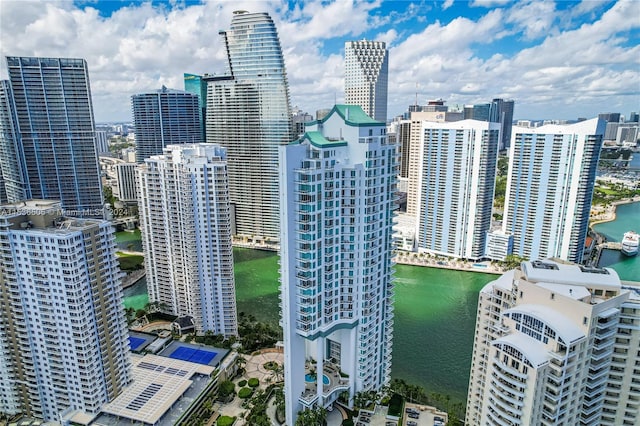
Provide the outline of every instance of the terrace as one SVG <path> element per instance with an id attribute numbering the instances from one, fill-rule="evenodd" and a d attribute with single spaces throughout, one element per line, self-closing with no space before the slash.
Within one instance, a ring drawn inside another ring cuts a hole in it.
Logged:
<path id="1" fill-rule="evenodd" d="M 325 400 L 330 400 L 333 395 L 349 388 L 349 378 L 340 376 L 340 370 L 338 366 L 330 362 L 324 362 L 322 378 L 323 384 L 323 396 Z M 305 389 L 299 399 L 304 406 L 310 407 L 318 400 L 317 389 L 317 382 L 319 374 L 315 375 L 315 369 L 311 363 L 307 363 L 305 370 Z"/>

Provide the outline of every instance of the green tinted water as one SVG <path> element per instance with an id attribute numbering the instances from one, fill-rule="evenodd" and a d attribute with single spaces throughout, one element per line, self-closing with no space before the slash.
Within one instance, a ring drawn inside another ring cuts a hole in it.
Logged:
<path id="1" fill-rule="evenodd" d="M 478 295 L 479 290 L 488 282 L 495 279 L 495 275 L 400 265 L 396 265 L 396 289 L 393 360 L 392 376 L 424 387 L 428 393 L 434 392 L 450 395 L 453 401 L 464 402 L 467 389 Z M 238 311 L 252 314 L 259 320 L 275 324 L 279 322 L 278 256 L 273 252 L 234 248 L 237 303 Z M 125 290 L 125 306 L 143 307 L 146 302 L 146 286 L 137 285 Z"/>
<path id="2" fill-rule="evenodd" d="M 593 227 L 595 231 L 605 236 L 607 241 L 620 242 L 625 232 L 630 231 L 640 232 L 640 203 L 632 203 L 618 206 L 616 210 L 616 218 L 614 221 L 598 224 Z M 604 250 L 600 259 L 599 266 L 605 266 L 610 267 L 616 271 L 622 280 L 640 281 L 640 254 L 633 257 L 626 256 L 615 250 Z"/>

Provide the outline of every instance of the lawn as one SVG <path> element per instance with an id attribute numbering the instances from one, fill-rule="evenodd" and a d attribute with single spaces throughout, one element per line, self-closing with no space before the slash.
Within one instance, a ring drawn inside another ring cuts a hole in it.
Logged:
<path id="1" fill-rule="evenodd" d="M 143 268 L 144 257 L 142 255 L 138 255 L 126 254 L 121 252 L 117 252 L 118 261 L 120 265 L 120 269 L 124 271 L 131 271 L 141 269 Z"/>

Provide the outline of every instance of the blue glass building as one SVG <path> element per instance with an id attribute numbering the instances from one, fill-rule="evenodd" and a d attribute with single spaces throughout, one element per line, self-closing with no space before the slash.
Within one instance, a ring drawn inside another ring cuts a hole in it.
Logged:
<path id="1" fill-rule="evenodd" d="M 163 153 L 163 148 L 171 144 L 200 143 L 202 135 L 201 130 L 201 114 L 197 95 L 183 91 L 168 89 L 164 86 L 156 91 L 132 95 L 132 106 L 136 138 L 136 161 L 141 164 L 146 158 Z"/>
<path id="2" fill-rule="evenodd" d="M 85 59 L 59 58 L 7 57 L 9 80 L 0 86 L 0 159 L 9 201 L 32 198 L 60 200 L 67 215 L 88 216 L 102 216 L 103 198 L 95 141 L 95 126 L 87 65 Z"/>

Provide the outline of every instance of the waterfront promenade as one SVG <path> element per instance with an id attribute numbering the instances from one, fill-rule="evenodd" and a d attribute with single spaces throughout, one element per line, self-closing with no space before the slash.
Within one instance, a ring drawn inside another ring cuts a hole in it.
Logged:
<path id="1" fill-rule="evenodd" d="M 506 270 L 492 261 L 485 261 L 477 262 L 460 259 L 451 258 L 423 253 L 418 253 L 406 251 L 396 251 L 395 262 L 398 264 L 436 268 L 470 272 L 478 272 L 492 274 L 501 274 Z"/>
<path id="2" fill-rule="evenodd" d="M 616 211 L 618 206 L 631 203 L 640 202 L 640 196 L 637 196 L 633 198 L 628 198 L 616 201 L 606 206 L 596 205 L 598 206 L 592 206 L 591 210 L 590 219 L 590 227 L 602 223 L 610 222 L 616 220 Z"/>

